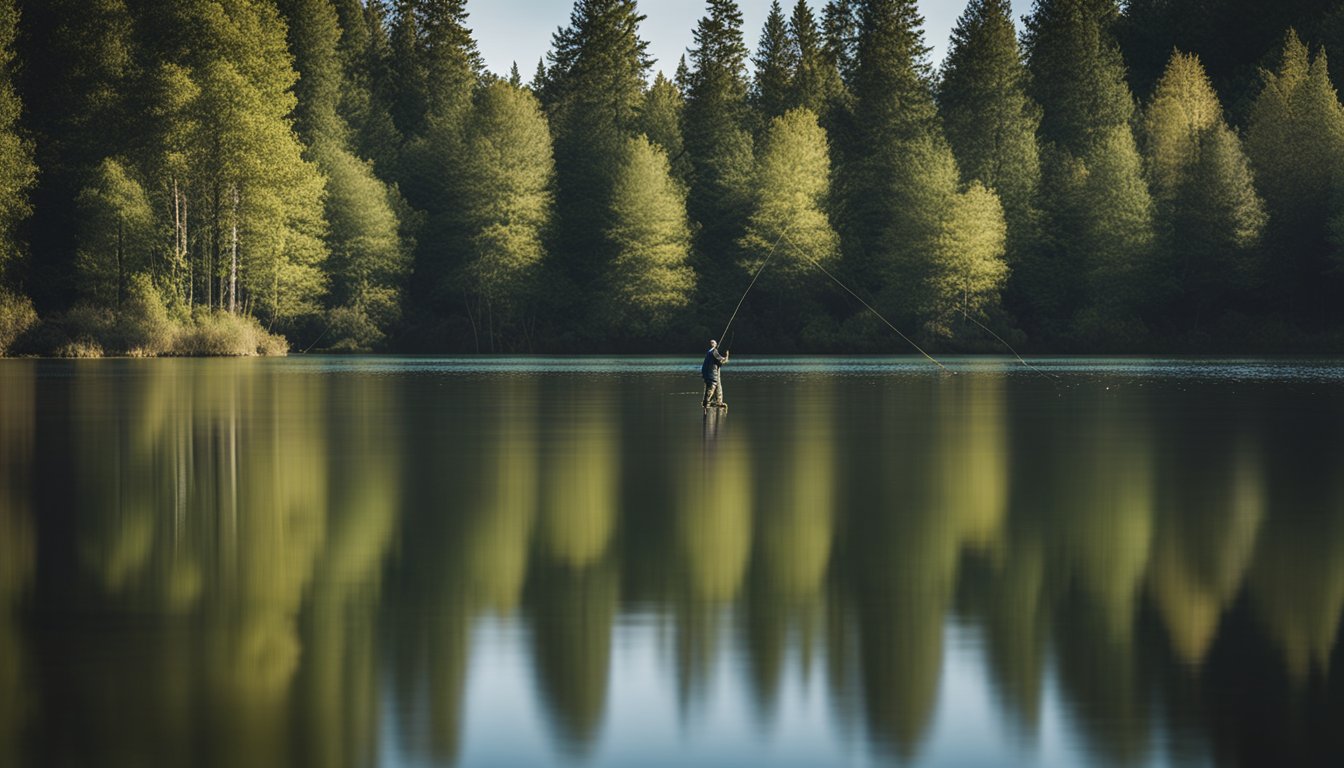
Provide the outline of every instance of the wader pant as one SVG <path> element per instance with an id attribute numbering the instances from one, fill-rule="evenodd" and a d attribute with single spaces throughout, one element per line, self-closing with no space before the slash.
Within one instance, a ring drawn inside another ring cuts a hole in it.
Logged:
<path id="1" fill-rule="evenodd" d="M 713 399 L 716 397 L 715 404 L 721 406 L 724 402 L 724 396 L 723 387 L 720 379 L 717 376 L 712 379 L 705 378 L 705 392 L 702 401 L 702 407 L 708 407 Z"/>

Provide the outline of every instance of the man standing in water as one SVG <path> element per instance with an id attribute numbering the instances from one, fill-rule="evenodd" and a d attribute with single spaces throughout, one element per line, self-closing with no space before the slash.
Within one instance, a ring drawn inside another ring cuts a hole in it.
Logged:
<path id="1" fill-rule="evenodd" d="M 702 408 L 707 409 L 711 406 L 711 400 L 717 398 L 713 403 L 714 407 L 726 409 L 720 371 L 720 367 L 728 362 L 728 354 L 721 355 L 718 351 L 716 340 L 711 340 L 709 349 L 706 354 L 701 370 L 703 379 L 705 383 L 705 392 L 702 401 Z"/>

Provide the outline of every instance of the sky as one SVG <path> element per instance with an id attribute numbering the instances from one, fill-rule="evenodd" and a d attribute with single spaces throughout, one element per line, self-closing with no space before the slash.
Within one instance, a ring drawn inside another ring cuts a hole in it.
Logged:
<path id="1" fill-rule="evenodd" d="M 568 23 L 573 0 L 468 0 L 469 22 L 489 70 L 504 74 L 516 60 L 525 82 L 531 79 L 539 57 L 549 50 L 552 36 L 557 28 Z M 650 43 L 649 52 L 655 58 L 654 71 L 662 70 L 670 76 L 677 66 L 678 59 L 692 43 L 692 31 L 707 6 L 704 0 L 639 0 L 640 11 L 647 17 L 641 28 L 642 37 Z M 918 0 L 925 19 L 925 40 L 934 49 L 930 56 L 935 66 L 942 60 L 950 31 L 965 5 L 965 0 Z M 743 15 L 745 40 L 752 51 L 756 48 L 771 0 L 738 0 Z M 1030 0 L 1013 0 L 1015 15 L 1019 18 L 1030 10 Z M 780 0 L 787 15 L 796 0 Z M 818 16 L 824 0 L 809 0 Z"/>

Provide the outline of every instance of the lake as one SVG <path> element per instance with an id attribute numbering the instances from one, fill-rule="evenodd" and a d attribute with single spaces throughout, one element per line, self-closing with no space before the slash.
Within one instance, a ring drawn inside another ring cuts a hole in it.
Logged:
<path id="1" fill-rule="evenodd" d="M 1344 765 L 1344 659 L 1339 638 L 1344 596 L 1344 361 L 1064 359 L 949 358 L 950 376 L 916 358 L 735 359 L 724 371 L 729 412 L 701 412 L 698 353 L 679 360 L 304 358 L 265 360 L 0 360 L 0 765 L 364 766 L 1125 765 Z"/>

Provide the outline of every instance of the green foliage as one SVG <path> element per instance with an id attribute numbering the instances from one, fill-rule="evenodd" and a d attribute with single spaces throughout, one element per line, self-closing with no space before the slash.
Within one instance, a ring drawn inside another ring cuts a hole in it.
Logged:
<path id="1" fill-rule="evenodd" d="M 217 311 L 204 311 L 196 314 L 184 328 L 180 329 L 174 339 L 169 355 L 190 357 L 209 356 L 242 357 L 265 356 L 284 356 L 289 348 L 283 338 L 270 333 L 254 318 L 234 315 Z"/>
<path id="2" fill-rule="evenodd" d="M 1038 251 L 1040 160 L 1036 139 L 1041 112 L 1026 94 L 1027 75 L 1013 25 L 1011 3 L 1006 0 L 972 0 L 953 30 L 949 52 L 943 64 L 937 98 L 947 138 L 957 160 L 964 181 L 978 181 L 998 193 L 1008 225 L 1008 260 L 1015 263 L 1035 256 Z"/>
<path id="3" fill-rule="evenodd" d="M 615 182 L 611 210 L 612 225 L 606 232 L 616 254 L 605 281 L 604 300 L 605 314 L 614 331 L 621 336 L 639 336 L 658 332 L 680 310 L 688 305 L 695 283 L 695 274 L 689 266 L 690 235 L 683 193 L 671 177 L 667 157 L 644 137 L 627 140 L 626 152 Z"/>
<path id="4" fill-rule="evenodd" d="M 683 118 L 683 135 L 691 167 L 689 213 L 700 225 L 696 238 L 697 265 L 711 282 L 731 268 L 733 245 L 741 235 L 753 159 L 752 137 L 748 127 L 746 64 L 747 50 L 743 41 L 741 12 L 733 0 L 708 0 L 707 14 L 698 22 L 690 55 L 691 68 Z"/>
<path id="5" fill-rule="evenodd" d="M 936 335 L 951 335 L 951 325 L 961 315 L 979 315 L 997 303 L 999 293 L 1008 276 L 1008 266 L 1004 259 L 1007 226 L 1002 206 L 996 194 L 977 181 L 955 197 L 943 224 L 943 229 L 937 241 L 936 271 L 930 278 L 929 291 L 933 305 L 930 312 L 931 319 L 926 328 Z"/>
<path id="6" fill-rule="evenodd" d="M 1074 170 L 1079 173 L 1071 193 L 1073 204 L 1065 221 L 1071 241 L 1068 247 L 1081 258 L 1082 287 L 1087 293 L 1087 309 L 1079 321 L 1082 335 L 1095 342 L 1131 338 L 1138 333 L 1138 313 L 1155 298 L 1152 267 L 1153 225 L 1152 199 L 1142 176 L 1142 161 L 1128 126 L 1120 126 L 1099 137 Z"/>
<path id="7" fill-rule="evenodd" d="M 757 52 L 753 59 L 754 69 L 754 79 L 751 97 L 763 125 L 767 125 L 771 119 L 784 113 L 791 105 L 793 76 L 799 65 L 797 43 L 791 36 L 789 27 L 778 0 L 773 0 L 761 36 Z"/>
<path id="8" fill-rule="evenodd" d="M 369 164 L 338 148 L 326 148 L 317 150 L 317 162 L 327 176 L 325 213 L 329 228 L 327 238 L 330 255 L 325 270 L 331 277 L 328 305 L 346 313 L 357 313 L 372 331 L 361 329 L 357 337 L 344 337 L 337 331 L 330 337 L 339 343 L 343 338 L 350 338 L 355 348 L 368 350 L 381 342 L 387 331 L 400 319 L 403 300 L 401 288 L 409 266 L 409 250 L 401 235 L 395 192 L 377 178 Z"/>
<path id="9" fill-rule="evenodd" d="M 633 0 L 577 0 L 571 15 L 570 24 L 556 33 L 541 96 L 553 132 L 556 175 L 556 267 L 551 277 L 553 310 L 567 321 L 581 325 L 590 319 L 597 300 L 601 279 L 615 255 L 605 233 L 611 226 L 615 182 L 626 154 L 629 139 L 639 129 L 640 113 L 644 104 L 645 76 L 650 66 L 646 42 L 639 37 L 638 26 L 643 19 Z"/>
<path id="10" fill-rule="evenodd" d="M 143 188 L 120 161 L 108 157 L 97 169 L 90 185 L 82 191 L 76 201 L 80 211 L 79 248 L 76 259 L 81 292 L 87 297 L 103 305 L 120 306 L 127 290 L 130 275 L 151 268 L 156 223 L 150 201 Z"/>
<path id="11" fill-rule="evenodd" d="M 748 275 L 755 274 L 767 258 L 771 260 L 768 272 L 763 273 L 753 306 L 757 307 L 758 323 L 783 339 L 794 339 L 822 313 L 816 298 L 820 274 L 810 261 L 833 267 L 839 253 L 839 239 L 832 226 L 827 213 L 830 195 L 830 158 L 826 134 L 817 123 L 817 115 L 805 109 L 795 109 L 773 119 L 764 134 L 756 162 L 751 191 L 751 211 L 740 246 L 744 256 L 742 264 Z"/>
<path id="12" fill-rule="evenodd" d="M 464 289 L 485 305 L 493 350 L 496 321 L 503 327 L 516 320 L 532 290 L 537 271 L 545 253 L 544 237 L 550 223 L 554 166 L 550 134 L 539 103 L 532 93 L 499 80 L 480 90 L 467 131 L 464 171 L 466 232 L 469 239 L 468 254 L 460 279 Z"/>
<path id="13" fill-rule="evenodd" d="M 209 203 L 212 243 L 207 276 L 221 279 L 217 305 L 236 311 L 247 307 L 273 320 L 288 320 L 316 312 L 326 287 L 322 264 L 326 256 L 322 200 L 324 180 L 313 163 L 302 159 L 302 148 L 285 116 L 294 106 L 293 96 L 267 90 L 294 76 L 283 77 L 267 72 L 275 81 L 261 84 L 242 75 L 232 64 L 220 60 L 207 65 L 200 79 L 198 156 L 194 174 L 205 189 Z M 237 230 L 237 259 L 232 250 L 234 226 Z M 236 270 L 237 288 L 229 288 Z"/>
<path id="14" fill-rule="evenodd" d="M 1135 107 L 1125 80 L 1125 69 L 1119 48 L 1111 35 L 1118 16 L 1116 0 L 1039 0 L 1026 20 L 1023 40 L 1030 75 L 1029 94 L 1044 109 L 1039 133 L 1042 140 L 1078 156 L 1117 126 L 1129 124 Z"/>
<path id="15" fill-rule="evenodd" d="M 956 164 L 940 129 L 931 92 L 921 18 L 911 0 L 869 0 L 860 5 L 857 49 L 859 58 L 850 85 L 853 103 L 841 157 L 842 233 L 847 261 L 863 287 L 879 296 L 884 309 L 910 321 L 930 311 L 933 301 L 928 293 L 944 219 L 954 201 L 960 179 Z"/>
<path id="16" fill-rule="evenodd" d="M 684 108 L 684 98 L 679 88 L 659 71 L 645 96 L 644 103 L 640 112 L 637 129 L 670 158 L 674 177 L 683 182 L 690 176 L 690 164 L 685 152 L 681 126 L 682 112 Z"/>
<path id="17" fill-rule="evenodd" d="M 16 339 L 38 323 L 38 318 L 31 301 L 25 297 L 0 288 L 0 356 L 6 354 Z"/>
<path id="18" fill-rule="evenodd" d="M 19 123 L 21 104 L 14 88 L 16 65 L 14 45 L 18 15 L 16 0 L 0 0 L 0 277 L 5 266 L 21 253 L 15 227 L 31 213 L 28 192 L 36 179 L 37 169 L 34 163 L 32 142 L 20 132 Z"/>
<path id="19" fill-rule="evenodd" d="M 279 0 L 278 5 L 285 18 L 289 51 L 294 55 L 294 66 L 299 76 L 294 88 L 297 105 L 294 114 L 295 128 L 309 145 L 319 141 L 344 143 L 346 130 L 339 114 L 341 95 L 345 88 L 344 63 L 338 48 L 342 36 L 341 21 L 331 0 Z"/>
<path id="20" fill-rule="evenodd" d="M 1301 316 L 1321 319 L 1330 309 L 1329 282 L 1322 279 L 1331 266 L 1327 224 L 1336 213 L 1344 170 L 1344 111 L 1329 78 L 1326 57 L 1322 51 L 1313 58 L 1295 33 L 1289 32 L 1278 68 L 1263 73 L 1264 86 L 1252 107 L 1246 135 L 1246 150 L 1270 219 L 1265 241 L 1273 262 L 1270 280 L 1279 302 Z"/>
<path id="21" fill-rule="evenodd" d="M 1068 335 L 1074 325 L 1082 337 L 1098 344 L 1107 339 L 1137 340 L 1143 333 L 1138 317 L 1155 276 L 1151 268 L 1152 204 L 1130 123 L 1135 108 L 1126 83 L 1123 61 L 1111 31 L 1118 15 L 1114 0 L 1040 0 L 1026 23 L 1024 38 L 1029 76 L 1029 93 L 1043 109 L 1039 134 L 1042 141 L 1043 202 L 1048 240 L 1044 257 L 1020 266 L 1018 282 L 1044 336 Z"/>
<path id="22" fill-rule="evenodd" d="M 1265 223 L 1264 207 L 1255 190 L 1247 158 L 1235 133 L 1224 123 L 1220 104 L 1197 56 L 1174 53 L 1143 116 L 1145 164 L 1154 199 L 1159 251 L 1155 265 L 1162 282 L 1170 285 L 1168 292 L 1181 302 L 1173 307 L 1162 307 L 1164 316 L 1177 317 L 1194 313 L 1194 322 L 1215 307 L 1226 305 L 1232 291 L 1249 287 L 1254 276 L 1254 250 Z"/>
<path id="23" fill-rule="evenodd" d="M 811 8 L 806 0 L 798 0 L 790 17 L 787 33 L 793 52 L 791 57 L 796 65 L 791 79 L 789 99 L 787 105 L 791 108 L 802 107 L 818 115 L 825 114 L 832 100 L 836 99 L 843 88 L 835 65 L 826 56 L 825 43 Z"/>

